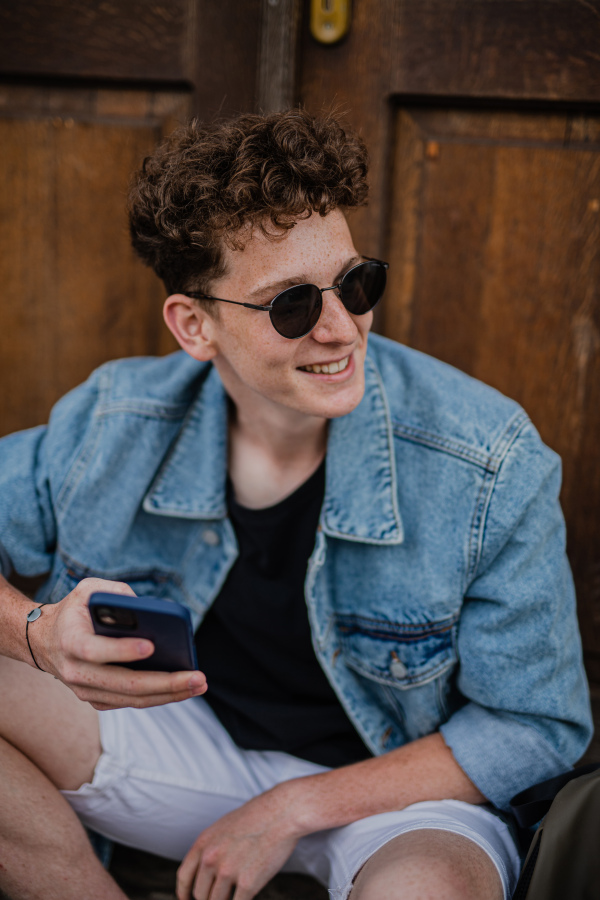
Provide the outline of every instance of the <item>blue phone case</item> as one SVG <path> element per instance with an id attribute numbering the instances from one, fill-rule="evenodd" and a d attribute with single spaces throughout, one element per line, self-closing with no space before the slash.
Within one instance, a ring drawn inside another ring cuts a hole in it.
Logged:
<path id="1" fill-rule="evenodd" d="M 147 638 L 153 642 L 156 651 L 149 657 L 138 661 L 121 664 L 134 669 L 171 672 L 197 669 L 192 623 L 189 611 L 179 603 L 150 596 L 137 597 L 105 592 L 96 592 L 90 596 L 89 609 L 95 633 L 103 636 Z M 101 617 L 115 619 L 115 624 L 106 624 Z M 119 624 L 119 618 L 126 620 L 126 624 Z M 114 610 L 114 615 L 110 616 L 108 610 Z"/>

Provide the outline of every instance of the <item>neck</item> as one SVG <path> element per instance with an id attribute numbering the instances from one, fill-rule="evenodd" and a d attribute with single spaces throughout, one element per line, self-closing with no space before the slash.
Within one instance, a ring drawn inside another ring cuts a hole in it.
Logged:
<path id="1" fill-rule="evenodd" d="M 311 476 L 323 460 L 326 451 L 328 419 L 307 415 L 267 402 L 256 402 L 254 397 L 240 398 L 228 391 L 230 400 L 229 445 L 229 473 L 238 503 L 251 508 L 261 508 L 273 505 L 292 493 Z"/>
<path id="2" fill-rule="evenodd" d="M 324 456 L 326 447 L 328 419 L 294 414 L 287 416 L 273 415 L 271 409 L 263 410 L 261 414 L 238 407 L 232 401 L 230 419 L 230 435 L 233 439 L 254 446 L 271 459 L 274 466 L 285 468 L 295 465 L 297 461 L 304 460 L 317 466 Z"/>

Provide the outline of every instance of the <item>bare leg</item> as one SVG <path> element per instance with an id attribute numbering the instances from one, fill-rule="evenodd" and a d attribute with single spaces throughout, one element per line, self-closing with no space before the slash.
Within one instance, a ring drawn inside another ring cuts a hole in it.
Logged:
<path id="1" fill-rule="evenodd" d="M 125 896 L 98 861 L 81 824 L 59 791 L 63 789 L 76 789 L 91 778 L 100 753 L 97 712 L 88 704 L 80 702 L 72 692 L 50 676 L 36 671 L 26 664 L 0 656 L 0 773 L 0 890 L 14 900 L 105 900 L 125 900 Z"/>
<path id="2" fill-rule="evenodd" d="M 503 888 L 498 872 L 488 855 L 476 844 L 463 836 L 440 830 L 424 829 L 406 833 L 390 841 L 369 859 L 357 876 L 349 900 L 503 900 Z"/>

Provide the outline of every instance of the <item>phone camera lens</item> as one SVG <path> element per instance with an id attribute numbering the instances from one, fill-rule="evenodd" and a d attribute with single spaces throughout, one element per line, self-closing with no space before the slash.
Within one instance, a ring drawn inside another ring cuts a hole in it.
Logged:
<path id="1" fill-rule="evenodd" d="M 97 618 L 102 624 L 107 625 L 117 625 L 117 619 L 114 614 L 114 611 L 107 607 L 101 607 L 97 609 Z"/>
<path id="2" fill-rule="evenodd" d="M 133 611 L 125 608 L 103 606 L 95 607 L 94 614 L 97 622 L 105 626 L 125 628 L 132 630 L 137 629 L 137 619 Z"/>

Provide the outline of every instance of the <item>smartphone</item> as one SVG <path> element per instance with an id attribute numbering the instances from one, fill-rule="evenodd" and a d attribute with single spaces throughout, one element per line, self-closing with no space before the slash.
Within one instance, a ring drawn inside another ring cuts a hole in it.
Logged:
<path id="1" fill-rule="evenodd" d="M 191 617 L 187 608 L 176 602 L 149 596 L 137 597 L 105 592 L 95 592 L 89 598 L 89 608 L 95 633 L 102 636 L 144 638 L 153 641 L 155 651 L 151 656 L 140 660 L 120 664 L 135 669 L 172 672 L 198 669 L 197 665 Z"/>

